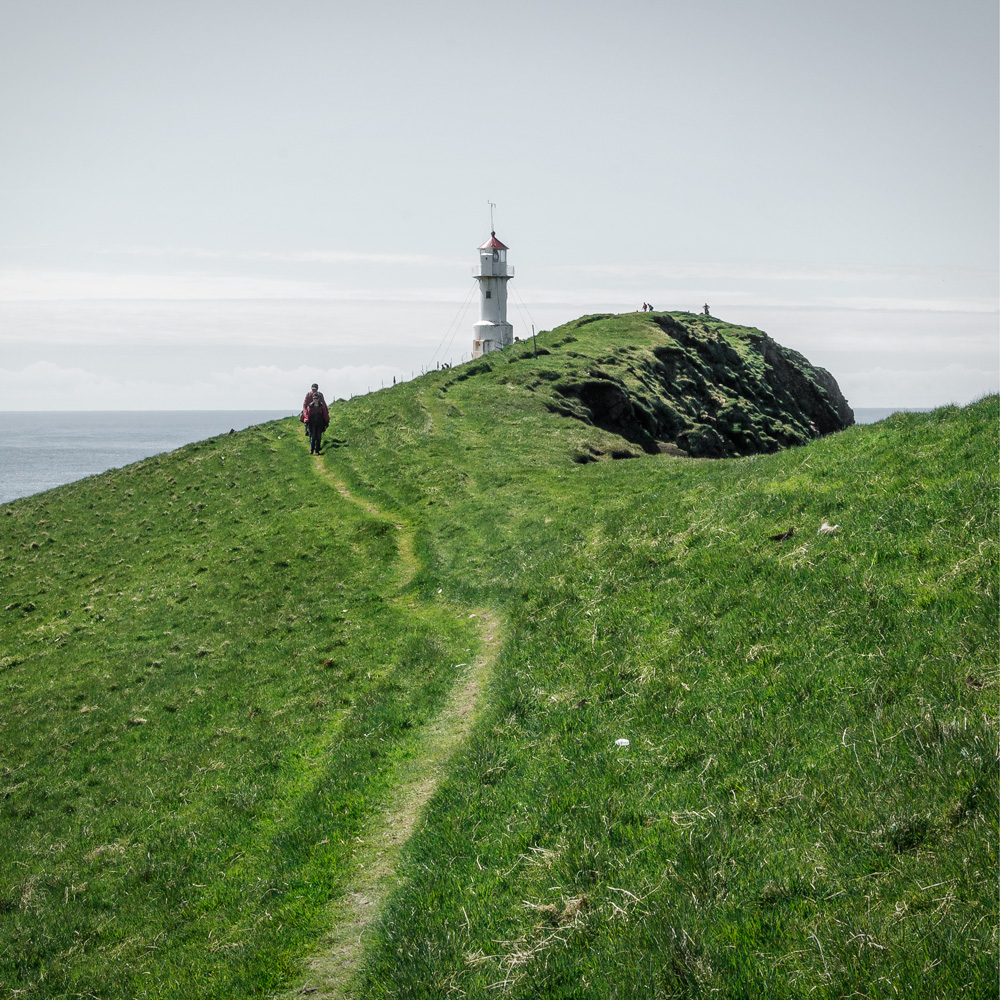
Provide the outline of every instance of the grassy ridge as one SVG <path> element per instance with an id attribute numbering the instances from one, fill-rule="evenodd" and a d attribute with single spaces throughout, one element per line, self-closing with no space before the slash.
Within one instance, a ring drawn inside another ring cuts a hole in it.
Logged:
<path id="1" fill-rule="evenodd" d="M 302 955 L 325 929 L 324 906 L 353 870 L 353 838 L 391 789 L 394 762 L 408 754 L 413 734 L 434 712 L 476 635 L 452 614 L 418 615 L 391 599 L 396 547 L 392 525 L 361 513 L 315 475 L 296 435 L 272 425 L 219 439 L 3 508 L 3 702 L 0 721 L 0 984 L 42 996 L 253 996 L 277 987 L 300 966 Z"/>
<path id="2" fill-rule="evenodd" d="M 831 374 L 810 364 L 803 356 L 776 343 L 762 331 L 689 312 L 586 316 L 544 336 L 540 344 L 526 342 L 462 367 L 438 385 L 441 391 L 467 379 L 493 372 L 492 380 L 521 394 L 533 393 L 550 411 L 577 418 L 623 437 L 634 447 L 651 454 L 664 452 L 714 458 L 771 452 L 853 425 L 853 414 Z M 578 453 L 581 464 L 595 459 L 594 451 Z"/>
<path id="3" fill-rule="evenodd" d="M 992 996 L 996 964 L 996 400 L 926 416 L 903 415 L 778 455 L 716 464 L 660 458 L 573 466 L 580 450 L 609 453 L 613 444 L 600 429 L 557 418 L 507 380 L 499 357 L 474 391 L 443 373 L 378 401 L 363 398 L 338 413 L 338 432 L 352 445 L 329 458 L 384 503 L 421 511 L 428 592 L 445 580 L 467 600 L 499 602 L 512 623 L 511 639 L 499 665 L 490 714 L 413 847 L 408 882 L 385 918 L 361 996 L 423 996 L 454 988 L 485 997 L 501 986 L 515 996 L 668 996 L 704 992 L 890 996 L 904 988 L 937 997 L 964 988 Z M 418 450 L 396 447 L 410 432 L 424 436 Z M 798 532 L 782 544 L 768 538 L 792 527 Z M 517 362 L 523 372 L 549 358 Z M 819 535 L 824 520 L 840 528 Z"/>
<path id="4" fill-rule="evenodd" d="M 291 983 L 322 935 L 327 904 L 350 882 L 353 837 L 384 805 L 396 771 L 477 643 L 461 606 L 490 606 L 505 619 L 507 638 L 477 726 L 424 817 L 355 987 L 356 996 L 571 996 L 820 995 L 994 995 L 997 952 L 996 608 L 996 399 L 926 415 L 902 415 L 770 456 L 704 463 L 657 456 L 603 462 L 628 444 L 610 431 L 554 412 L 546 386 L 641 332 L 588 325 L 538 338 L 546 354 L 534 360 L 526 346 L 333 408 L 328 466 L 357 493 L 415 529 L 420 569 L 402 593 L 393 523 L 345 501 L 310 468 L 294 421 L 245 431 L 3 508 L 0 719 L 0 984 L 40 995 L 264 996 Z"/>

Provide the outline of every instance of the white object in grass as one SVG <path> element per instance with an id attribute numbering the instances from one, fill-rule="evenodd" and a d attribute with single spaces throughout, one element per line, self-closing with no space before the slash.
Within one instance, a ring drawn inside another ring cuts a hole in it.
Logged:
<path id="1" fill-rule="evenodd" d="M 629 747 L 630 743 L 629 739 L 625 738 L 620 738 L 616 740 L 615 745 L 619 747 Z"/>

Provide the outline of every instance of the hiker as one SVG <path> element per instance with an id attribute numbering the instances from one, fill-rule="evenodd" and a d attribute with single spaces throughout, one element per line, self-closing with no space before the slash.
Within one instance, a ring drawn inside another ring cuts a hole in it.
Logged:
<path id="1" fill-rule="evenodd" d="M 313 383 L 310 389 L 305 396 L 303 404 L 303 414 L 315 397 L 324 405 L 326 405 L 324 396 L 320 391 L 317 383 Z"/>
<path id="2" fill-rule="evenodd" d="M 314 383 L 304 399 L 302 413 L 300 418 L 305 425 L 305 429 L 310 441 L 310 454 L 321 454 L 322 435 L 329 425 L 329 412 L 324 396 L 319 390 L 318 384 Z"/>
<path id="3" fill-rule="evenodd" d="M 710 308 L 708 304 L 706 304 L 708 303 L 704 304 L 704 315 L 706 316 L 710 316 Z"/>

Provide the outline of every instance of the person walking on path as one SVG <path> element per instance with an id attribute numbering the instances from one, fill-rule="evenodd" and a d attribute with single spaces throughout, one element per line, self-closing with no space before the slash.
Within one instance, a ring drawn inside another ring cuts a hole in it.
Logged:
<path id="1" fill-rule="evenodd" d="M 310 441 L 310 454 L 321 454 L 322 436 L 329 425 L 329 411 L 324 397 L 315 382 L 305 396 L 300 418 L 305 425 L 305 429 Z"/>
<path id="2" fill-rule="evenodd" d="M 317 383 L 313 383 L 308 392 L 306 393 L 303 404 L 303 410 L 308 407 L 314 398 L 319 400 L 324 405 L 326 405 L 323 393 L 320 391 Z"/>

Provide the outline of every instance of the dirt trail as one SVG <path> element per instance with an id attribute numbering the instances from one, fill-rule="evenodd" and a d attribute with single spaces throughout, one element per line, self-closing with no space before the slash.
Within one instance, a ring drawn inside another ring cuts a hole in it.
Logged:
<path id="1" fill-rule="evenodd" d="M 394 521 L 394 526 L 398 533 L 397 546 L 401 571 L 398 583 L 399 589 L 403 589 L 411 582 L 417 571 L 419 565 L 415 552 L 412 532 L 402 524 Z M 327 468 L 319 454 L 314 459 L 314 467 L 318 475 L 326 481 L 346 499 L 365 510 L 371 516 L 385 520 L 391 520 L 372 503 L 351 493 L 344 482 L 331 470 Z"/>
<path id="2" fill-rule="evenodd" d="M 482 643 L 478 654 L 457 679 L 439 716 L 422 730 L 412 755 L 399 766 L 398 780 L 384 813 L 374 817 L 362 836 L 356 851 L 357 870 L 345 894 L 330 908 L 331 926 L 319 951 L 309 959 L 305 979 L 292 995 L 327 1000 L 351 997 L 351 981 L 363 957 L 366 931 L 379 913 L 386 896 L 398 883 L 396 870 L 402 848 L 415 829 L 423 809 L 445 775 L 447 762 L 471 731 L 481 694 L 501 645 L 501 623 L 494 614 L 477 608 L 465 612 L 477 623 Z M 418 569 L 411 530 L 397 522 L 401 590 L 410 582 Z M 316 457 L 315 470 L 342 495 L 375 517 L 384 518 L 384 514 L 370 502 L 354 496 L 345 484 Z M 421 613 L 410 605 L 411 613 Z"/>

